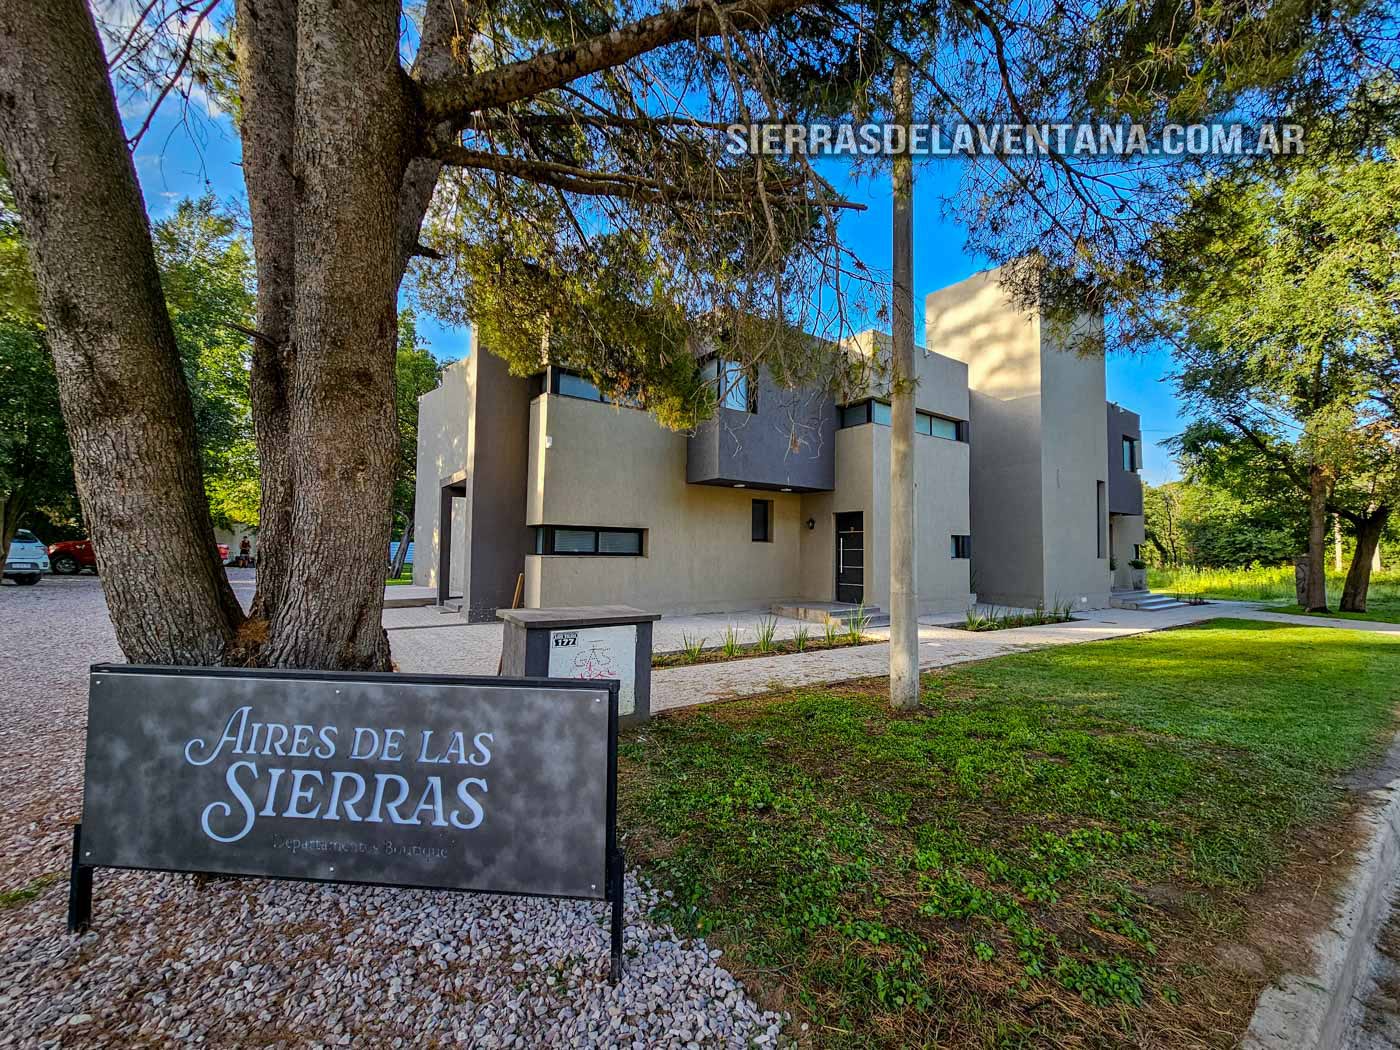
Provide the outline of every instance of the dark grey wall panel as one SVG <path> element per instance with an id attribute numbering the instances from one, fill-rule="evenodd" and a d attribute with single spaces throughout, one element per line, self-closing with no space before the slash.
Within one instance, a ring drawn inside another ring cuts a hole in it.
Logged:
<path id="1" fill-rule="evenodd" d="M 1141 433 L 1140 418 L 1138 414 L 1121 408 L 1112 403 L 1106 405 L 1109 464 L 1108 462 L 1108 495 L 1109 513 L 1139 515 L 1143 513 L 1142 483 L 1139 473 L 1123 470 L 1122 440 L 1125 436 L 1138 439 L 1141 456 Z"/>
<path id="2" fill-rule="evenodd" d="M 728 485 L 741 483 L 750 487 L 807 491 L 829 491 L 835 488 L 835 436 L 838 412 L 830 395 L 818 388 L 784 389 L 765 373 L 758 381 L 756 414 L 721 407 L 714 418 L 701 425 L 688 441 L 687 479 L 689 483 Z"/>

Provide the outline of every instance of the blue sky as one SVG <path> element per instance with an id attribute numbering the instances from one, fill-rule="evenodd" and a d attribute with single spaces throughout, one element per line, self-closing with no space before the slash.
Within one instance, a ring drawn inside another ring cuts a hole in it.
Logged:
<path id="1" fill-rule="evenodd" d="M 167 105 L 136 152 L 137 169 L 153 219 L 169 213 L 180 199 L 210 191 L 226 202 L 245 201 L 238 139 L 227 117 L 181 121 L 178 106 Z M 930 160 L 916 167 L 914 284 L 916 291 L 916 332 L 923 331 L 923 298 L 929 291 L 958 281 L 988 265 L 964 251 L 964 228 L 943 215 L 939 198 L 955 189 L 957 160 Z M 1144 440 L 1144 479 L 1155 485 L 1178 476 L 1174 464 L 1157 443 L 1179 432 L 1183 426 L 1168 376 L 1172 362 L 1165 352 L 1132 355 L 1110 351 L 1106 367 L 1108 397 L 1141 414 Z M 889 271 L 891 215 L 888 181 L 882 176 L 855 179 L 830 162 L 822 171 L 848 199 L 867 205 L 867 211 L 848 214 L 842 223 L 843 237 L 868 267 L 885 273 Z M 466 331 L 442 326 L 430 317 L 419 317 L 419 331 L 439 360 L 456 360 L 468 351 Z"/>

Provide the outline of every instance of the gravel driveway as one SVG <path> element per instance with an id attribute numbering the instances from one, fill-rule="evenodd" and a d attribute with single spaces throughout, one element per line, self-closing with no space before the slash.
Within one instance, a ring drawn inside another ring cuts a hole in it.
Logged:
<path id="1" fill-rule="evenodd" d="M 701 941 L 684 941 L 646 916 L 656 899 L 629 874 L 625 978 L 615 990 L 606 983 L 608 933 L 604 906 L 576 902 L 244 880 L 198 882 L 190 876 L 98 871 L 92 932 L 79 939 L 64 934 L 70 830 L 80 808 L 86 669 L 93 662 L 120 659 L 97 579 L 48 577 L 35 588 L 0 587 L 0 910 L 0 1047 L 119 1046 L 200 1043 L 213 1046 L 526 1047 L 735 1047 L 775 1045 L 781 1018 L 759 1010 Z"/>

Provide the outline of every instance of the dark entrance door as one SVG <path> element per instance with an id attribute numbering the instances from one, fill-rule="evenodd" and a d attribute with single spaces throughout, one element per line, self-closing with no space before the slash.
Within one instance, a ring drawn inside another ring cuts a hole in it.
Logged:
<path id="1" fill-rule="evenodd" d="M 863 601 L 863 516 L 861 512 L 847 512 L 835 514 L 836 542 L 836 601 L 857 604 Z"/>

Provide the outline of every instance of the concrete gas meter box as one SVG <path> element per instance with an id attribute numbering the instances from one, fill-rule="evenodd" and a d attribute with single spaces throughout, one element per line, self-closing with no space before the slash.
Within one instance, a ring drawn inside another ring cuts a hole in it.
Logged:
<path id="1" fill-rule="evenodd" d="M 649 717 L 653 622 L 661 617 L 629 606 L 610 606 L 498 610 L 497 616 L 505 622 L 501 674 L 512 677 L 594 680 L 616 679 L 619 683 L 619 714 L 622 725 L 644 721 Z"/>

